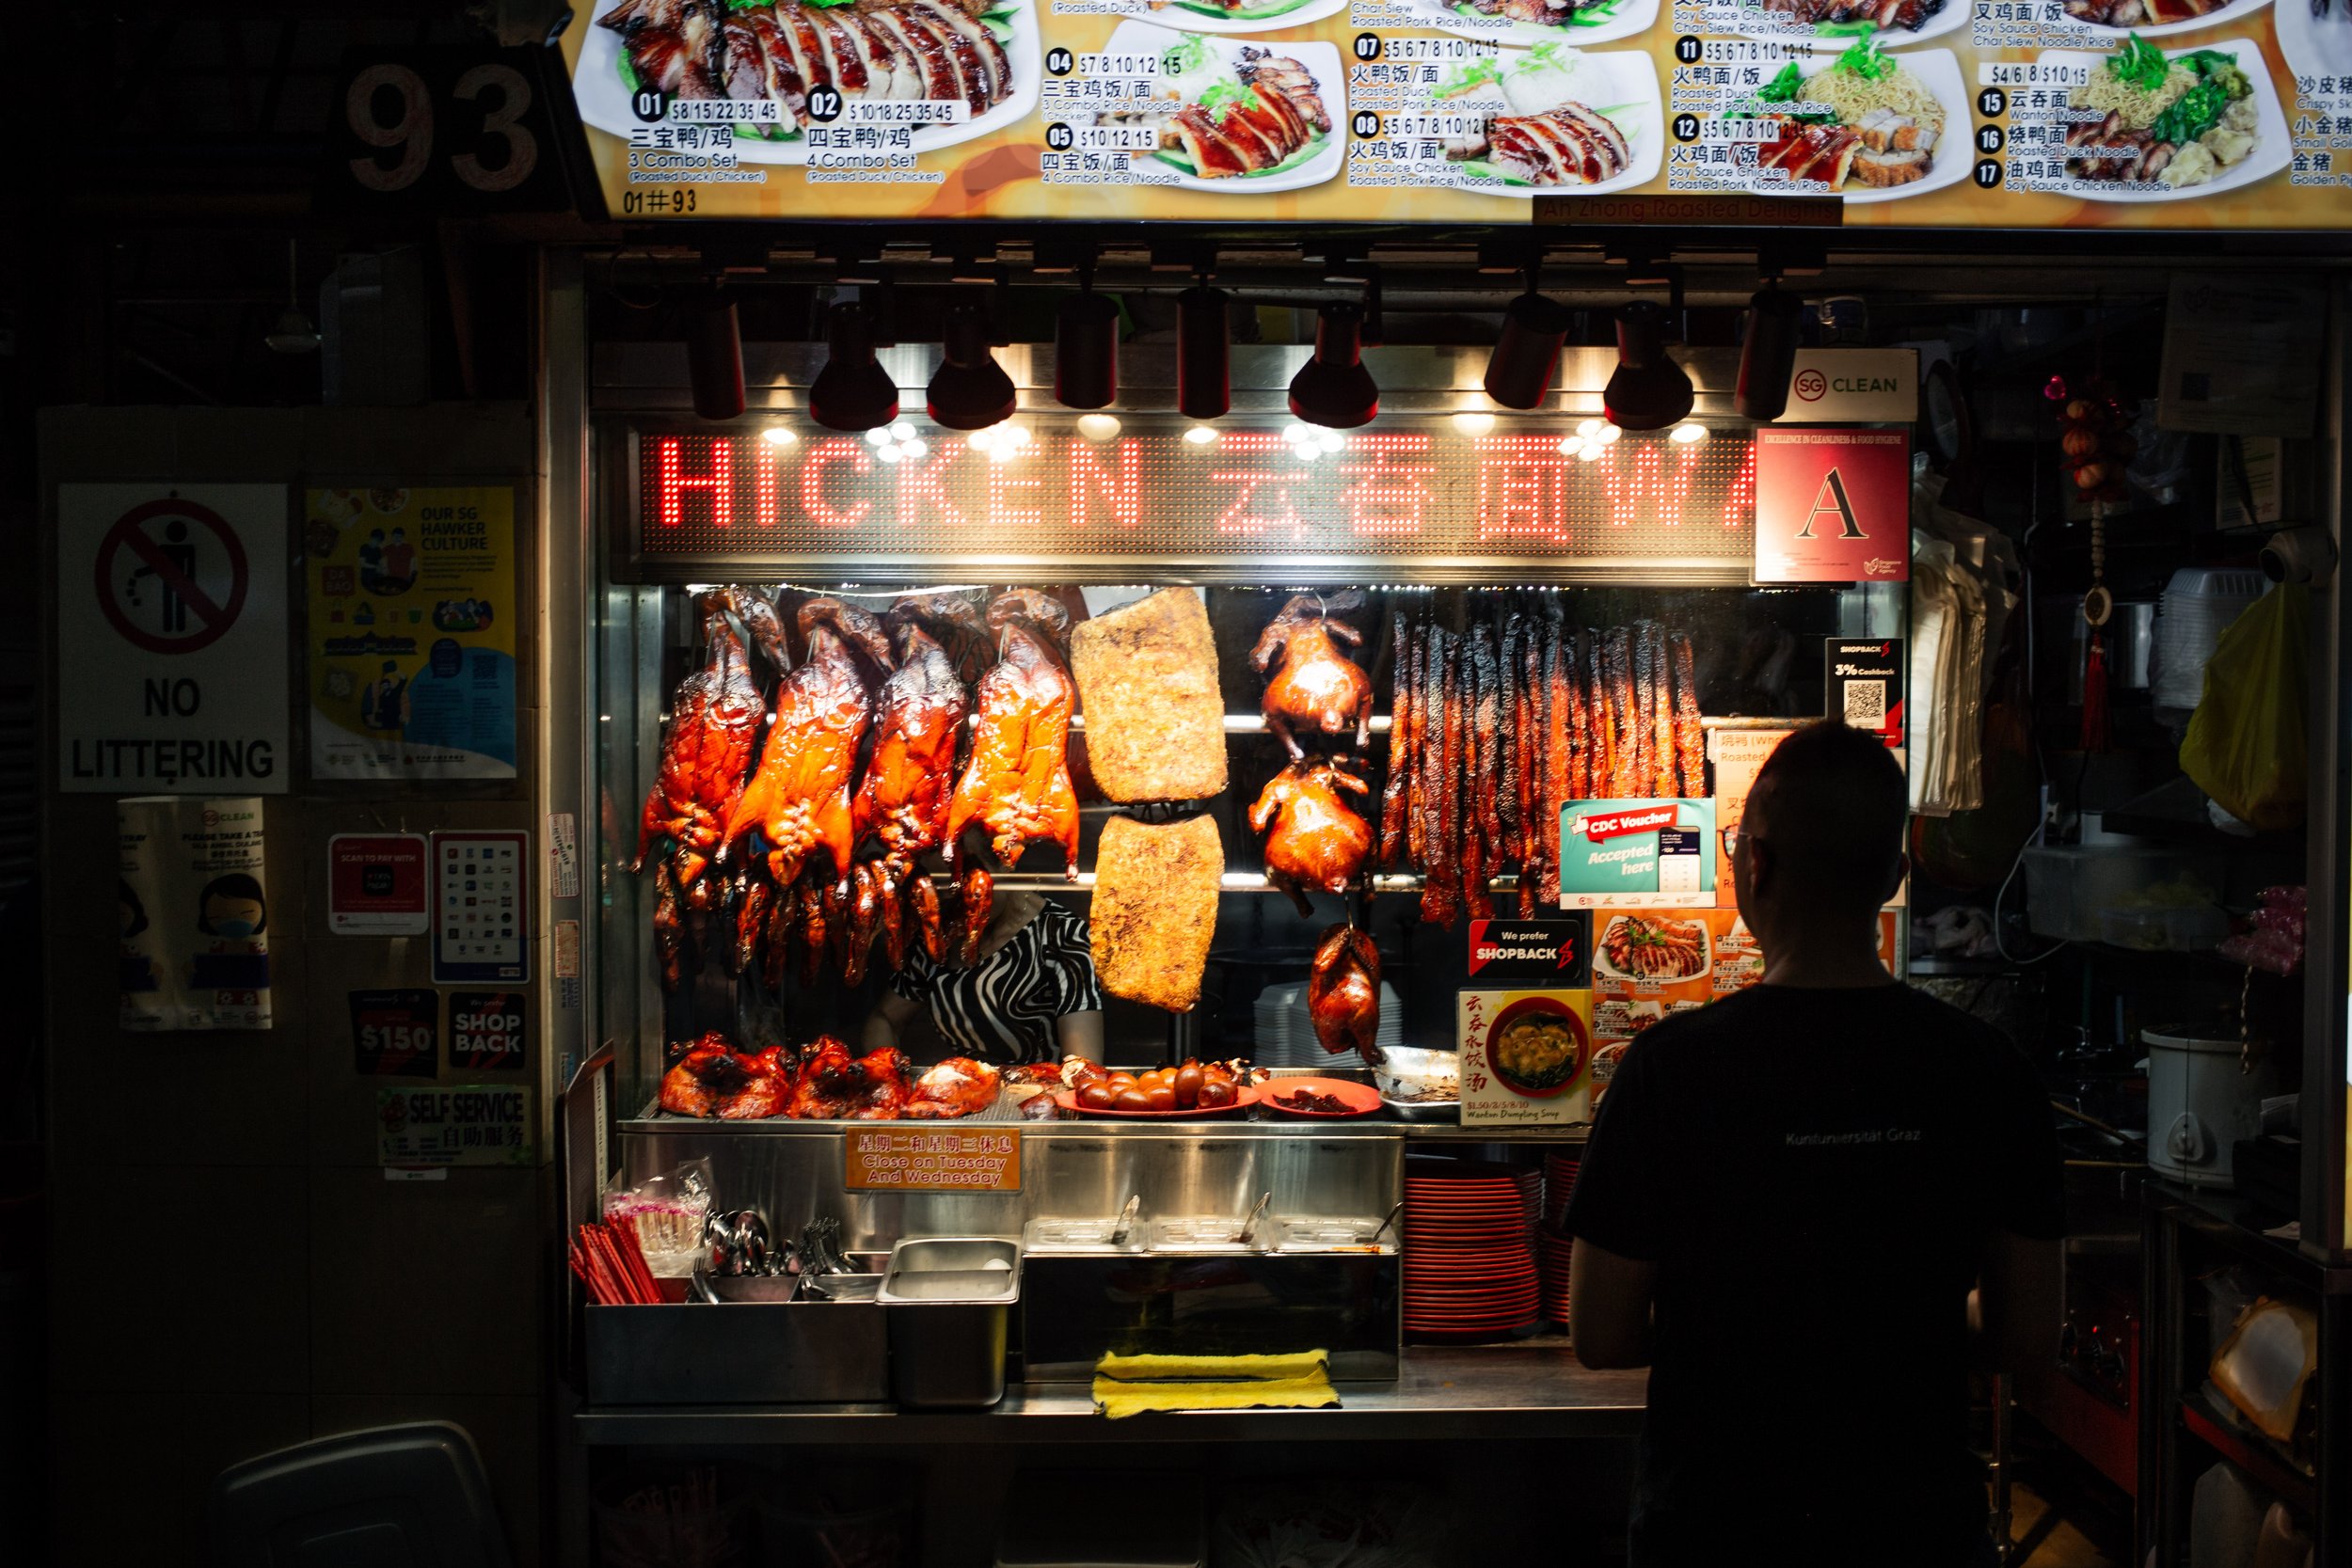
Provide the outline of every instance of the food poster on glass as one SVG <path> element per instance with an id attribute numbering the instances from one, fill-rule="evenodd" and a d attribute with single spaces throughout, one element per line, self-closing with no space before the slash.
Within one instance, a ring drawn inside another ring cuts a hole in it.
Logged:
<path id="1" fill-rule="evenodd" d="M 1560 886 L 1562 909 L 1597 909 L 1668 901 L 1690 905 L 1709 905 L 1717 900 L 1717 851 L 1713 800 L 1707 798 L 1581 800 L 1562 807 Z"/>
<path id="2" fill-rule="evenodd" d="M 1592 1023 L 1596 993 L 1583 988 L 1549 987 L 1538 989 L 1465 989 L 1457 992 L 1457 1047 L 1459 1053 L 1461 1119 L 1462 1125 L 1568 1125 L 1590 1120 L 1595 1046 Z"/>
<path id="3" fill-rule="evenodd" d="M 1736 886 L 1731 860 L 1731 847 L 1743 819 L 1747 798 L 1765 761 L 1783 739 L 1794 731 L 1793 726 L 1752 729 L 1719 729 L 1709 734 L 1708 746 L 1712 775 L 1716 830 L 1714 847 L 1719 900 L 1726 906 L 1734 901 Z"/>
<path id="4" fill-rule="evenodd" d="M 214 1029 L 263 1030 L 273 1027 L 262 800 L 138 796 L 118 802 L 119 855 L 119 1027 L 141 1032 Z"/>
<path id="5" fill-rule="evenodd" d="M 1765 958 L 1736 909 L 1727 905 L 1715 909 L 1664 908 L 1614 911 L 1596 915 L 1592 1022 L 1594 1039 L 1593 1095 L 1597 1105 L 1628 1046 L 1647 1029 L 1676 1014 L 1690 1011 L 1760 982 Z M 1894 973 L 1899 930 L 1898 911 L 1881 911 L 1879 957 Z"/>
<path id="6" fill-rule="evenodd" d="M 312 777 L 325 781 L 398 779 L 505 779 L 516 774 L 516 572 L 512 487 L 314 488 L 307 496 L 305 539 L 310 653 Z"/>
<path id="7" fill-rule="evenodd" d="M 846 217 L 1418 223 L 1606 222 L 1939 228 L 2321 230 L 2352 228 L 2352 6 L 2329 0 L 870 0 L 851 8 L 764 0 L 588 0 L 560 41 L 610 210 L 628 220 Z"/>

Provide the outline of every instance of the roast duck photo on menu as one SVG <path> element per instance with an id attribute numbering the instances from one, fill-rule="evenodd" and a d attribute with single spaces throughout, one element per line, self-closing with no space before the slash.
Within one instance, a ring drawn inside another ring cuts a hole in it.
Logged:
<path id="1" fill-rule="evenodd" d="M 1321 897 L 1339 903 L 1305 964 L 1307 1007 L 1323 1049 L 1377 1061 L 1382 958 L 1369 924 L 1375 871 L 1404 879 L 1426 927 L 1559 907 L 1562 808 L 1572 800 L 1705 795 L 1708 786 L 1692 640 L 1658 622 L 1580 627 L 1558 593 L 1406 595 L 1383 613 L 1357 588 L 1293 594 L 1264 617 L 1246 656 L 1269 753 L 1228 809 L 1230 725 L 1214 626 L 1200 591 L 1172 587 L 1085 617 L 1080 597 L 1034 588 L 904 594 L 866 609 L 841 596 L 728 584 L 692 596 L 699 648 L 670 703 L 633 867 L 651 878 L 655 969 L 664 990 L 711 973 L 773 999 L 798 986 L 852 989 L 919 956 L 948 971 L 974 966 L 996 903 L 995 876 L 1014 867 L 1089 895 L 1090 956 L 1104 994 L 1177 1013 L 1197 1006 L 1228 883 L 1226 831 L 1251 834 L 1264 872 L 1238 885 L 1285 894 L 1308 919 Z M 895 1047 L 855 1054 L 838 1038 L 746 1043 L 708 1031 L 673 1045 L 660 1103 L 670 1114 L 734 1118 L 896 1119 L 1168 1108 L 1081 1105 L 1059 1063 L 1001 1068 L 961 1056 L 919 1069 Z M 1680 962 L 1677 931 L 1619 923 L 1608 956 L 1633 973 L 1664 973 Z M 1100 823 L 1082 836 L 1081 782 Z"/>

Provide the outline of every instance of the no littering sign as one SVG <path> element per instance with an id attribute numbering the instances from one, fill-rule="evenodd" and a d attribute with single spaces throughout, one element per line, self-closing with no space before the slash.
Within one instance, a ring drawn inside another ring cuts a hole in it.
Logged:
<path id="1" fill-rule="evenodd" d="M 277 484 L 62 484 L 58 490 L 59 784 L 64 790 L 108 793 L 205 793 L 231 785 L 245 792 L 282 793 L 288 786 L 287 491 Z"/>

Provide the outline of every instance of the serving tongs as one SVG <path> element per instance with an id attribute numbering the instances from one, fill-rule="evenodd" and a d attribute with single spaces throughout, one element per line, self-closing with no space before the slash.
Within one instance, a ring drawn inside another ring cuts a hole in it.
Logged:
<path id="1" fill-rule="evenodd" d="M 1140 1212 L 1140 1193 L 1130 1195 L 1122 1207 L 1109 1235 L 1109 1240 L 1112 1245 L 1125 1245 L 1130 1239 Z"/>
<path id="2" fill-rule="evenodd" d="M 1272 1194 L 1269 1190 L 1262 1195 L 1243 1221 L 1234 1240 L 1237 1243 L 1249 1250 L 1265 1250 L 1261 1242 L 1262 1228 L 1271 1203 Z"/>

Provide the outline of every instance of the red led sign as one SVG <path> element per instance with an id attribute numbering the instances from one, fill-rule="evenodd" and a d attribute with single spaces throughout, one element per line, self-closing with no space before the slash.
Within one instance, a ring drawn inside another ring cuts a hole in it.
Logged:
<path id="1" fill-rule="evenodd" d="M 935 431 L 884 444 L 806 427 L 783 443 L 762 437 L 637 432 L 636 556 L 644 565 L 808 560 L 937 567 L 978 560 L 1233 564 L 1331 557 L 1372 562 L 1450 561 L 1558 568 L 1732 570 L 1750 561 L 1756 497 L 1755 445 L 1747 433 L 1680 441 L 1662 432 L 1587 443 L 1565 432 L 1468 435 L 1434 419 L 1417 427 L 1347 433 L 1234 429 L 1196 444 L 1171 424 L 1091 441 L 1067 426 L 1024 425 L 1025 439 L 983 433 L 980 443 Z"/>

